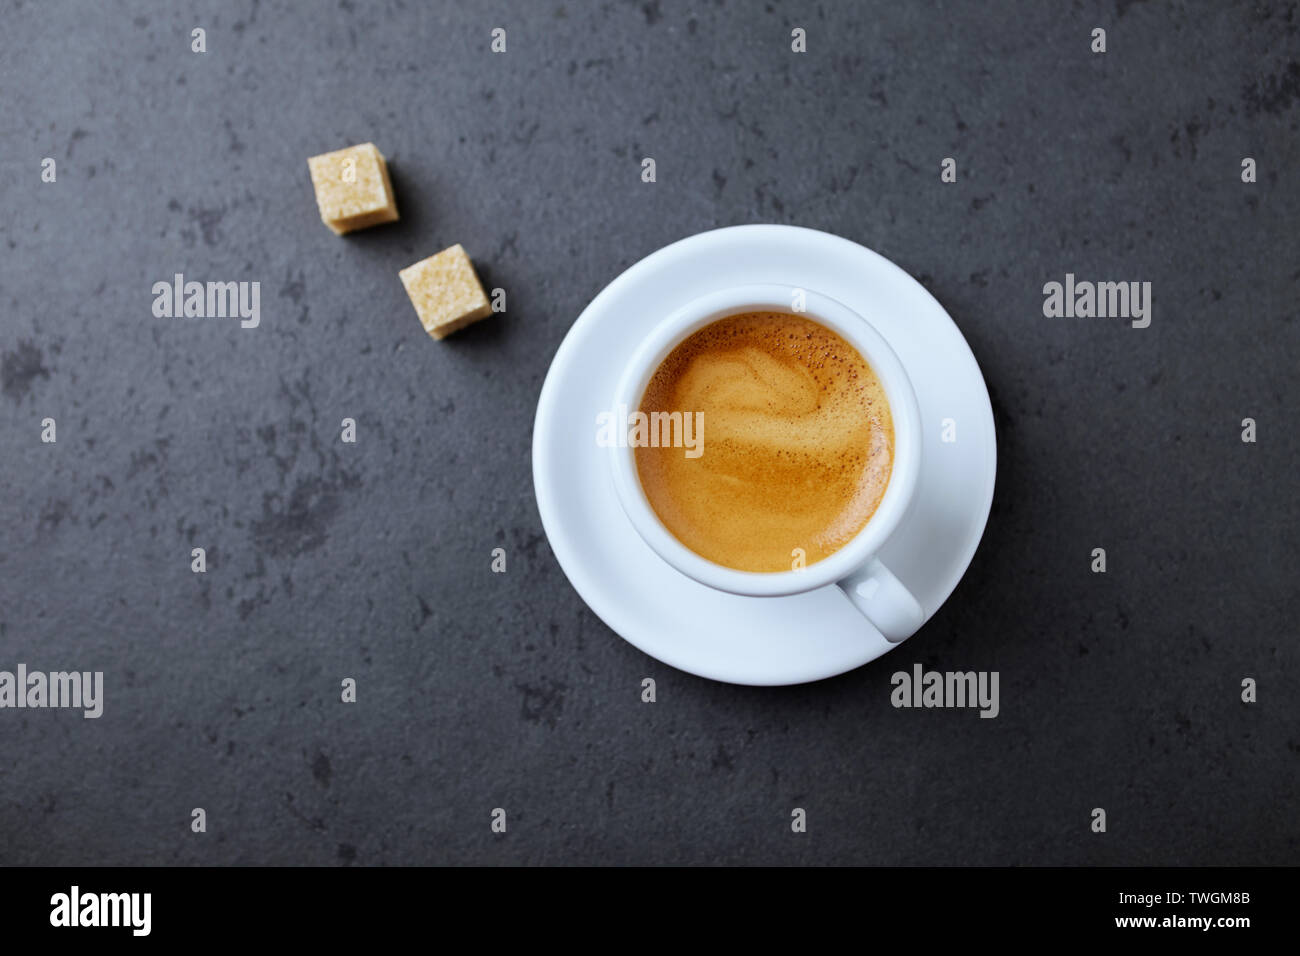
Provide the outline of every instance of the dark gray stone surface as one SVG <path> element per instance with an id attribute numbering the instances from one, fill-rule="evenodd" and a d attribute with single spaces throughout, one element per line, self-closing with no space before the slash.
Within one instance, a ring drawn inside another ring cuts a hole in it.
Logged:
<path id="1" fill-rule="evenodd" d="M 1296 139 L 1300 102 L 1296 5 L 699 3 L 11 3 L 0 30 L 1 240 L 0 668 L 104 670 L 104 717 L 58 711 L 0 710 L 0 863 L 319 864 L 504 863 L 1234 864 L 1298 862 L 1296 390 Z M 791 689 L 738 689 L 679 674 L 627 646 L 586 610 L 549 553 L 532 496 L 529 448 L 535 402 L 552 354 L 587 301 L 625 267 L 666 243 L 713 226 L 789 222 L 836 232 L 882 252 L 918 277 L 954 315 L 985 370 L 999 427 L 1001 468 L 991 523 L 972 568 L 947 605 L 904 649 L 842 678 Z M 440 344 L 423 334 L 395 272 L 454 241 L 466 245 L 487 284 L 509 290 L 509 312 Z M 338 240 L 317 219 L 305 158 L 369 139 L 389 155 L 402 221 Z M 999 670 L 1002 715 L 892 709 L 889 675 L 918 661 L 939 670 Z M 262 326 L 153 318 L 151 286 L 173 276 L 262 282 Z M 1153 282 L 1153 325 L 1042 317 L 1042 285 L 1071 271 L 1083 278 Z M 491 808 L 508 808 L 509 834 L 489 833 Z M 342 677 L 358 679 L 359 703 L 339 703 Z M 1107 548 L 1110 573 L 1089 573 L 1092 548 Z M 508 549 L 509 573 L 490 574 L 489 551 Z M 338 441 L 343 417 L 359 421 L 358 445 Z M 193 546 L 208 548 L 208 574 L 190 573 Z M 1089 832 L 1091 808 L 1108 810 L 1109 833 Z M 938 182 L 944 156 L 958 159 L 959 182 Z M 640 158 L 657 159 L 658 183 L 640 183 Z M 808 54 L 790 53 L 792 27 L 808 30 Z M 658 680 L 659 703 L 639 702 L 644 676 Z M 1108 53 L 1089 52 L 1094 26 L 1108 29 Z M 789 832 L 794 806 L 808 809 L 808 833 Z M 1259 703 L 1239 701 L 1245 676 L 1259 680 Z M 507 54 L 487 50 L 495 26 L 507 28 Z M 1243 156 L 1258 160 L 1258 183 L 1240 182 Z M 208 833 L 190 833 L 191 808 L 207 810 Z M 57 419 L 57 444 L 38 440 L 43 417 Z M 1239 440 L 1245 416 L 1258 419 L 1258 444 Z M 190 52 L 193 27 L 207 29 L 207 54 Z M 57 183 L 40 182 L 45 156 L 57 159 Z"/>

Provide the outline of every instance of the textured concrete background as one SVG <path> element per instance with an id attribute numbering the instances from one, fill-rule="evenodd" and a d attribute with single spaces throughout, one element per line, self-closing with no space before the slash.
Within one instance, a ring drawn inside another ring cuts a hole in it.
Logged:
<path id="1" fill-rule="evenodd" d="M 1296 141 L 1300 96 L 1296 4 L 899 4 L 694 2 L 11 4 L 0 29 L 0 308 L 0 528 L 0 668 L 104 670 L 106 710 L 97 722 L 66 711 L 0 710 L 0 863 L 336 864 L 505 863 L 1235 864 L 1300 862 L 1296 499 Z M 583 306 L 625 267 L 668 242 L 714 226 L 787 222 L 836 232 L 882 252 L 918 277 L 953 314 L 984 368 L 999 425 L 1001 470 L 990 526 L 971 570 L 943 610 L 901 650 L 838 680 L 778 690 L 729 687 L 681 675 L 628 647 L 585 609 L 549 553 L 532 495 L 529 447 L 535 402 L 551 357 Z M 317 219 L 305 158 L 369 139 L 389 156 L 402 222 L 338 240 Z M 487 285 L 507 288 L 510 311 L 440 344 L 423 334 L 396 271 L 456 241 L 466 245 Z M 931 668 L 1000 670 L 1002 715 L 892 709 L 889 675 L 918 661 Z M 1065 275 L 1154 283 L 1153 325 L 1043 318 L 1041 287 Z M 262 324 L 152 318 L 150 285 L 173 276 L 262 282 Z M 1089 573 L 1091 548 L 1107 548 L 1110 573 Z M 491 808 L 508 809 L 509 833 L 489 833 Z M 339 703 L 342 677 L 358 679 L 359 703 Z M 1259 679 L 1259 703 L 1239 701 L 1242 677 Z M 208 548 L 209 573 L 190 573 L 193 546 Z M 958 159 L 959 182 L 939 183 L 942 157 Z M 1089 52 L 1092 27 L 1107 28 L 1109 53 Z M 1089 832 L 1091 808 L 1108 810 L 1109 833 Z M 1240 182 L 1241 157 L 1258 159 L 1259 182 Z M 639 702 L 643 677 L 658 680 L 659 703 Z M 808 54 L 790 53 L 792 27 L 807 29 Z M 1243 417 L 1259 420 L 1258 444 L 1240 442 Z M 488 53 L 495 26 L 507 28 L 508 53 Z M 360 423 L 355 447 L 338 440 L 346 416 Z M 509 550 L 508 574 L 488 569 L 495 546 Z M 794 806 L 808 809 L 808 833 L 789 832 Z M 658 183 L 640 182 L 641 157 L 657 159 Z M 207 809 L 208 833 L 190 833 L 191 808 Z M 58 420 L 57 445 L 38 440 L 45 416 Z M 207 54 L 189 51 L 193 27 L 207 29 Z M 45 156 L 57 159 L 57 184 L 39 180 Z"/>

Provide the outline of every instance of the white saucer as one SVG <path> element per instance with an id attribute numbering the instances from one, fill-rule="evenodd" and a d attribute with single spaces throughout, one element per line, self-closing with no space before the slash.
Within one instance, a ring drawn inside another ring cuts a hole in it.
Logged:
<path id="1" fill-rule="evenodd" d="M 791 597 L 759 598 L 730 595 L 697 583 L 669 566 L 642 541 L 616 500 L 606 450 L 595 443 L 597 413 L 610 408 L 620 373 L 638 342 L 666 315 L 689 300 L 727 286 L 776 282 L 813 289 L 835 298 L 867 318 L 894 349 L 911 377 L 920 405 L 924 437 L 920 481 L 912 509 L 878 556 L 915 595 L 929 619 L 954 590 L 976 551 L 990 511 L 996 468 L 996 443 L 991 405 L 980 370 L 964 338 L 944 309 L 920 284 L 883 257 L 851 241 L 815 230 L 779 225 L 749 225 L 705 232 L 671 244 L 633 265 L 601 291 L 576 321 L 555 356 L 540 396 L 533 437 L 533 475 L 539 511 L 552 551 L 580 596 L 611 629 L 652 657 L 698 676 L 740 684 L 779 685 L 823 679 L 863 665 L 893 648 L 834 585 Z M 941 441 L 942 422 L 955 419 L 956 442 Z"/>

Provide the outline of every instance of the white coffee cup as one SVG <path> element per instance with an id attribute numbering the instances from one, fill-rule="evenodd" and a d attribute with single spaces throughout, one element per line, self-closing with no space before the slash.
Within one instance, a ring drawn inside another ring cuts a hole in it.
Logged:
<path id="1" fill-rule="evenodd" d="M 622 507 L 641 538 L 667 563 L 701 584 L 738 595 L 769 597 L 793 595 L 836 583 L 856 607 L 891 643 L 906 639 L 924 623 L 924 612 L 917 600 L 876 556 L 908 511 L 917 485 L 921 460 L 920 410 L 908 375 L 890 346 L 863 317 L 834 299 L 811 290 L 776 284 L 739 286 L 702 296 L 679 308 L 663 320 L 634 352 L 617 387 L 613 408 L 637 410 L 650 379 L 668 354 L 689 335 L 728 315 L 754 311 L 795 312 L 836 332 L 864 357 L 880 381 L 890 405 L 894 430 L 894 457 L 889 483 L 876 511 L 853 539 L 829 556 L 806 567 L 778 572 L 752 572 L 730 568 L 704 558 L 679 541 L 661 522 L 647 498 L 638 478 L 634 448 L 622 441 L 609 449 L 614 485 Z"/>

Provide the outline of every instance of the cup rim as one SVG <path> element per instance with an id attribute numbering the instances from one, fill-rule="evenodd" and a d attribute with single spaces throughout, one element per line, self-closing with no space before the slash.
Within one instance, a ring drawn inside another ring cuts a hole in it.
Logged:
<path id="1" fill-rule="evenodd" d="M 798 315 L 830 328 L 857 349 L 881 382 L 890 405 L 895 442 L 890 481 L 876 511 L 853 539 L 829 556 L 798 570 L 770 572 L 744 571 L 722 565 L 694 552 L 667 529 L 646 497 L 637 472 L 634 447 L 620 440 L 609 450 L 617 499 L 640 537 L 667 563 L 700 583 L 737 595 L 776 596 L 807 592 L 843 579 L 871 559 L 901 522 L 911 502 L 919 476 L 921 445 L 919 405 L 906 370 L 889 344 L 864 316 L 825 294 L 799 286 L 767 283 L 736 286 L 697 297 L 668 314 L 637 347 L 619 379 L 613 405 L 616 416 L 637 407 L 652 375 L 673 348 L 696 331 L 727 316 L 750 311 L 775 311 Z M 798 313 L 793 308 L 794 292 L 804 292 L 806 308 Z"/>

